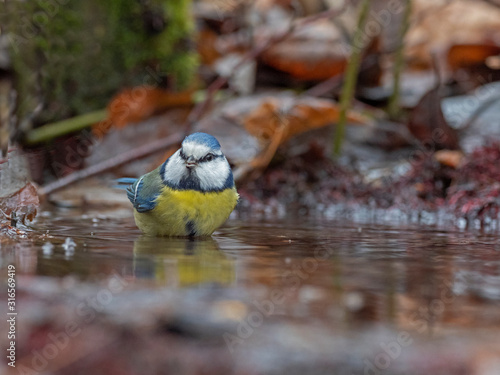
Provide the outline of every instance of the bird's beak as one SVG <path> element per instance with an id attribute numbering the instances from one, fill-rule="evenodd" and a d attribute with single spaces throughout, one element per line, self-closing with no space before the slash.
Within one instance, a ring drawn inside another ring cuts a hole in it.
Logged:
<path id="1" fill-rule="evenodd" d="M 192 156 L 190 156 L 186 161 L 186 167 L 190 169 L 194 168 L 197 164 L 197 163 L 194 157 Z"/>

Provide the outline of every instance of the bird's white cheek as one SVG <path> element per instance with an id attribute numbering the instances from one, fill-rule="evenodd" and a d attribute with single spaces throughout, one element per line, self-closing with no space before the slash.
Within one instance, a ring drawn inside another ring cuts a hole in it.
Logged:
<path id="1" fill-rule="evenodd" d="M 229 174 L 229 166 L 226 160 L 224 159 L 201 164 L 196 168 L 196 174 L 200 182 L 200 187 L 205 190 L 218 189 L 222 188 L 226 181 Z"/>
<path id="2" fill-rule="evenodd" d="M 182 179 L 182 178 L 188 174 L 188 172 L 184 162 L 181 157 L 177 153 L 173 155 L 169 161 L 165 171 L 164 180 L 174 183 L 178 184 Z"/>

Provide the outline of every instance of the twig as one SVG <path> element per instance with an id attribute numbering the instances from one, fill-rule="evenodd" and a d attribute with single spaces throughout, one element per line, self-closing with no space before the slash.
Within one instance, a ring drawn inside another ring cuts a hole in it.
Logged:
<path id="1" fill-rule="evenodd" d="M 389 99 L 388 108 L 388 113 L 391 119 L 395 119 L 399 116 L 400 112 L 399 98 L 400 92 L 400 82 L 401 72 L 403 67 L 404 57 L 403 53 L 404 49 L 404 39 L 409 28 L 411 11 L 411 0 L 406 0 L 405 10 L 399 33 L 398 45 L 395 58 L 393 74 L 393 91 Z"/>
<path id="2" fill-rule="evenodd" d="M 319 97 L 338 89 L 341 87 L 342 83 L 341 75 L 336 75 L 325 80 L 310 88 L 300 95 L 305 96 Z"/>
<path id="3" fill-rule="evenodd" d="M 148 156 L 154 153 L 172 146 L 181 142 L 184 136 L 180 132 L 172 135 L 141 146 L 116 156 L 112 158 L 78 171 L 71 174 L 46 185 L 39 189 L 39 194 L 43 196 L 52 193 L 80 180 L 96 175 L 108 170 L 119 166 L 133 160 Z"/>
<path id="4" fill-rule="evenodd" d="M 42 126 L 29 131 L 26 135 L 25 144 L 32 145 L 56 138 L 63 135 L 81 130 L 105 119 L 107 115 L 107 110 L 103 109 L 60 121 Z"/>
<path id="5" fill-rule="evenodd" d="M 362 40 L 363 31 L 369 14 L 370 6 L 370 0 L 363 0 L 362 2 L 356 30 L 353 40 L 351 56 L 346 70 L 344 86 L 343 87 L 340 100 L 340 107 L 339 120 L 336 127 L 333 151 L 334 151 L 334 156 L 340 154 L 342 143 L 344 137 L 345 127 L 347 120 L 347 113 L 352 101 L 357 81 L 357 77 L 360 65 L 362 52 L 363 52 L 365 45 L 358 46 L 354 44 Z"/>

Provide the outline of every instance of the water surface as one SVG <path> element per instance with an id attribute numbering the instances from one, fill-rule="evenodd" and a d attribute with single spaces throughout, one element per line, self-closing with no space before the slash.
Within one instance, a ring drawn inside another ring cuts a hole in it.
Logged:
<path id="1" fill-rule="evenodd" d="M 173 290 L 208 289 L 227 290 L 261 300 L 280 295 L 275 313 L 279 316 L 306 321 L 321 321 L 349 328 L 360 328 L 365 323 L 378 322 L 420 331 L 431 334 L 437 330 L 449 330 L 460 328 L 498 327 L 500 322 L 500 239 L 497 235 L 452 229 L 446 230 L 428 226 L 395 226 L 352 223 L 341 220 L 318 220 L 302 218 L 293 220 L 231 220 L 211 238 L 190 240 L 186 239 L 153 238 L 142 236 L 130 218 L 118 220 L 70 212 L 46 214 L 34 225 L 34 232 L 40 234 L 35 241 L 22 241 L 14 246 L 2 246 L 2 266 L 13 263 L 17 265 L 18 275 L 34 275 L 55 278 L 75 278 L 80 282 L 96 282 L 117 273 L 137 289 L 162 289 Z"/>

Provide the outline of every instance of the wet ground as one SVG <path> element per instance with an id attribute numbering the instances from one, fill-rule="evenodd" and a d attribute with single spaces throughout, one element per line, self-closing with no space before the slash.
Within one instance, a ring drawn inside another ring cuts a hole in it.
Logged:
<path id="1" fill-rule="evenodd" d="M 211 238 L 202 240 L 151 238 L 141 236 L 127 212 L 119 219 L 68 210 L 42 214 L 27 239 L 0 245 L 2 280 L 6 282 L 9 264 L 16 267 L 16 366 L 8 373 L 77 374 L 495 374 L 500 373 L 500 239 L 498 234 L 421 225 L 379 225 L 374 219 L 356 223 L 345 220 L 317 220 L 304 218 L 267 220 L 233 218 Z M 3 345 L 10 343 L 5 334 L 1 336 Z M 10 326 L 2 319 L 2 332 Z"/>

